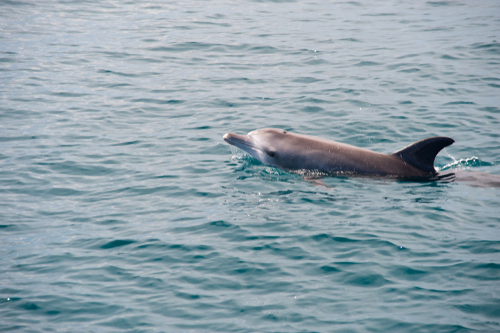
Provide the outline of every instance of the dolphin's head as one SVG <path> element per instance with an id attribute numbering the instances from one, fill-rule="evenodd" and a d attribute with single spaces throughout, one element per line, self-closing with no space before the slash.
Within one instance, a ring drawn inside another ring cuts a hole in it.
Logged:
<path id="1" fill-rule="evenodd" d="M 227 133 L 222 137 L 226 142 L 243 150 L 256 159 L 265 164 L 270 165 L 278 165 L 277 160 L 277 149 L 280 145 L 280 143 L 287 139 L 287 132 L 280 129 L 266 128 L 268 129 L 259 129 L 251 132 L 246 135 L 240 135 L 232 133 Z"/>

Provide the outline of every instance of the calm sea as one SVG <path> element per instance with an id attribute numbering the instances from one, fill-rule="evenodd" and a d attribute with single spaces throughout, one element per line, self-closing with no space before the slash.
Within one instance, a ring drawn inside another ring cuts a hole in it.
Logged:
<path id="1" fill-rule="evenodd" d="M 145 2 L 129 1 L 0 1 L 0 331 L 45 332 L 488 332 L 500 331 L 500 189 L 466 182 L 417 182 L 331 177 L 324 180 L 330 188 L 318 186 L 288 172 L 263 165 L 221 140 L 225 132 L 245 133 L 262 127 L 275 127 L 303 134 L 314 135 L 388 154 L 416 141 L 431 136 L 449 136 L 457 141 L 438 155 L 436 168 L 455 169 L 500 176 L 500 4 L 499 0 L 472 1 L 234 1 Z"/>

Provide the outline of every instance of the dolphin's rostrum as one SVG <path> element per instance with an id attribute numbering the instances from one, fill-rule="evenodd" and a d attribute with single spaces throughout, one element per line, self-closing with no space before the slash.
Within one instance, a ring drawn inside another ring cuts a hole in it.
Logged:
<path id="1" fill-rule="evenodd" d="M 434 164 L 435 157 L 442 149 L 452 144 L 455 140 L 445 137 L 434 137 L 421 140 L 391 154 L 384 154 L 353 146 L 317 137 L 292 133 L 279 129 L 268 128 L 255 130 L 245 135 L 241 135 L 230 133 L 225 134 L 223 138 L 226 142 L 243 150 L 264 164 L 292 171 L 315 171 L 330 174 L 400 178 L 427 177 L 436 175 Z"/>

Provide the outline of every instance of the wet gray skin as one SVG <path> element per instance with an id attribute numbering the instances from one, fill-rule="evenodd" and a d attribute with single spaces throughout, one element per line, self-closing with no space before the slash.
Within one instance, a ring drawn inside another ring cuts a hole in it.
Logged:
<path id="1" fill-rule="evenodd" d="M 452 144 L 455 140 L 444 137 L 435 137 L 422 140 L 414 143 L 392 154 L 385 154 L 317 137 L 292 133 L 279 129 L 268 128 L 255 130 L 245 135 L 241 135 L 230 133 L 225 134 L 223 138 L 226 142 L 243 150 L 251 156 L 266 165 L 280 168 L 290 171 L 299 171 L 308 170 L 331 174 L 340 174 L 356 176 L 369 176 L 399 178 L 430 177 L 436 175 L 434 167 L 434 159 L 441 149 Z"/>

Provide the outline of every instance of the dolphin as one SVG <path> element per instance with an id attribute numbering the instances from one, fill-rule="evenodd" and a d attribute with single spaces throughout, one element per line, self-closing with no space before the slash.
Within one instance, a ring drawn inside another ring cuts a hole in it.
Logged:
<path id="1" fill-rule="evenodd" d="M 252 131 L 246 135 L 227 133 L 223 136 L 224 141 L 241 149 L 264 164 L 294 172 L 317 172 L 334 175 L 370 177 L 378 177 L 404 179 L 423 178 L 429 178 L 438 174 L 434 166 L 434 161 L 437 154 L 444 148 L 454 143 L 453 139 L 446 137 L 432 137 L 414 143 L 391 154 L 385 154 L 313 136 L 298 134 L 275 128 L 266 128 Z"/>

